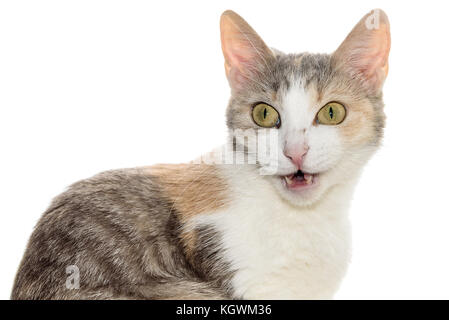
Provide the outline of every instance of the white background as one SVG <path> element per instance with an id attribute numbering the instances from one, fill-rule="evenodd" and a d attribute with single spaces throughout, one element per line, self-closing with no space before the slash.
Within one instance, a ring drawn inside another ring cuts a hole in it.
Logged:
<path id="1" fill-rule="evenodd" d="M 242 15 L 270 45 L 286 52 L 332 52 L 362 16 L 371 9 L 381 7 L 390 16 L 392 37 L 389 75 L 384 90 L 388 120 L 383 147 L 368 165 L 355 194 L 351 212 L 353 227 L 353 260 L 336 298 L 387 298 L 449 298 L 449 218 L 447 185 L 449 165 L 448 146 L 449 133 L 448 74 L 448 11 L 444 6 L 445 2 L 422 1 L 418 3 L 390 1 L 234 1 L 59 1 L 1 1 L 0 7 L 0 298 L 8 299 L 16 270 L 33 227 L 52 198 L 73 182 L 107 169 L 145 165 L 162 162 L 179 162 L 188 161 L 222 143 L 226 137 L 224 112 L 230 92 L 225 78 L 219 38 L 219 18 L 222 11 L 232 9 Z"/>

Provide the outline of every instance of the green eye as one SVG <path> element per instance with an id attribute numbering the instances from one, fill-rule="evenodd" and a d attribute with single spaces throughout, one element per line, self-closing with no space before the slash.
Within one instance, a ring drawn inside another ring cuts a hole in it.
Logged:
<path id="1" fill-rule="evenodd" d="M 335 125 L 339 124 L 344 120 L 346 115 L 346 111 L 345 107 L 341 104 L 336 102 L 330 102 L 320 109 L 320 110 L 317 115 L 317 119 L 316 120 L 318 124 L 329 125 Z"/>
<path id="2" fill-rule="evenodd" d="M 255 106 L 254 107 L 252 111 L 252 116 L 255 123 L 260 126 L 263 127 L 269 128 L 274 127 L 279 127 L 280 125 L 280 118 L 279 114 L 276 109 L 264 103 L 260 103 Z"/>

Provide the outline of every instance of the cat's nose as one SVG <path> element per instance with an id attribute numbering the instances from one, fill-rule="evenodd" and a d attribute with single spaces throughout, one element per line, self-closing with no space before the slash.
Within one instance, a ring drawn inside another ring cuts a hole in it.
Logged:
<path id="1" fill-rule="evenodd" d="M 308 149 L 308 146 L 303 145 L 305 146 L 297 147 L 286 147 L 284 150 L 284 155 L 291 160 L 294 165 L 300 170 L 302 168 L 304 157 L 307 153 Z"/>

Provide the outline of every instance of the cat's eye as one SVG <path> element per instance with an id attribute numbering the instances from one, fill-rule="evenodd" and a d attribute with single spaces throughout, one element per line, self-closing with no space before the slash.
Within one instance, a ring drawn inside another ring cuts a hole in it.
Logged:
<path id="1" fill-rule="evenodd" d="M 264 103 L 259 103 L 253 107 L 252 112 L 252 117 L 255 123 L 261 127 L 270 128 L 275 127 L 280 128 L 280 118 L 279 114 L 276 109 L 269 105 Z"/>
<path id="2" fill-rule="evenodd" d="M 341 104 L 336 102 L 330 102 L 320 109 L 320 110 L 317 115 L 316 121 L 318 124 L 329 125 L 335 125 L 339 124 L 344 120 L 346 115 L 346 111 L 345 107 Z"/>

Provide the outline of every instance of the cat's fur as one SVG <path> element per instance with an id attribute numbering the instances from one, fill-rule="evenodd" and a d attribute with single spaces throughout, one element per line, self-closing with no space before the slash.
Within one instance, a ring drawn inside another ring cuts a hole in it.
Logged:
<path id="1" fill-rule="evenodd" d="M 233 92 L 226 115 L 232 143 L 238 144 L 233 138 L 232 129 L 257 129 L 250 112 L 252 105 L 261 101 L 277 107 L 283 122 L 278 130 L 280 147 L 294 142 L 298 146 L 308 145 L 301 169 L 317 175 L 319 183 L 311 189 L 295 193 L 285 189 L 281 177 L 297 170 L 288 157 L 281 155 L 276 173 L 262 176 L 259 171 L 262 162 L 238 165 L 194 163 L 179 165 L 162 165 L 105 172 L 74 184 L 66 192 L 55 198 L 35 228 L 17 274 L 12 294 L 12 299 L 215 299 L 238 298 L 260 299 L 295 298 L 331 298 L 345 273 L 350 254 L 350 236 L 347 210 L 352 192 L 362 168 L 379 145 L 383 133 L 384 119 L 381 87 L 388 70 L 387 58 L 390 45 L 388 18 L 380 9 L 365 16 L 334 54 L 285 54 L 268 47 L 243 19 L 231 11 L 224 12 L 221 20 L 222 40 L 226 73 Z M 314 122 L 317 111 L 330 100 L 344 103 L 348 113 L 344 122 L 337 126 L 321 126 Z M 66 267 L 75 265 L 79 270 L 79 288 L 66 288 Z M 378 24 L 375 29 L 368 29 L 365 22 L 375 14 Z"/>

